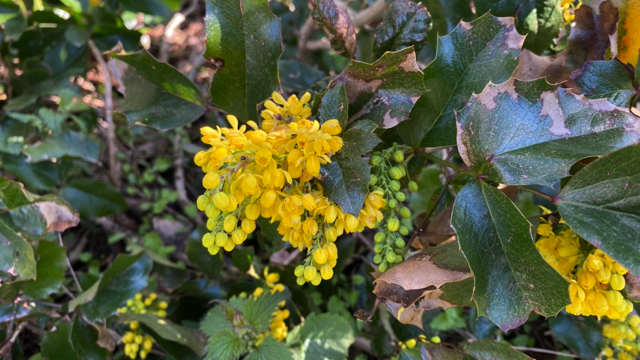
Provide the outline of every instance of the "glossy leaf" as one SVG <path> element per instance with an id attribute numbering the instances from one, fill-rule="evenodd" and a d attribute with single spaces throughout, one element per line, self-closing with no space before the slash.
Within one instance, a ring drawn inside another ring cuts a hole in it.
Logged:
<path id="1" fill-rule="evenodd" d="M 617 107 L 605 100 L 589 100 L 561 88 L 547 84 L 544 79 L 527 82 L 515 80 L 499 85 L 490 85 L 479 95 L 474 95 L 465 108 L 458 114 L 458 146 L 463 160 L 472 170 L 480 172 L 495 181 L 505 184 L 536 184 L 550 186 L 558 179 L 568 176 L 570 167 L 579 160 L 588 157 L 601 155 L 636 142 L 640 139 L 640 121 L 625 109 Z"/>
<path id="2" fill-rule="evenodd" d="M 10 274 L 18 280 L 24 280 L 36 277 L 36 263 L 33 250 L 27 241 L 19 234 L 7 226 L 4 222 L 0 221 L 0 271 Z"/>
<path id="3" fill-rule="evenodd" d="M 419 96 L 423 94 L 425 90 L 422 81 L 422 73 L 417 66 L 415 52 L 410 48 L 386 54 L 372 64 L 356 61 L 352 61 L 340 75 L 330 83 L 330 88 L 339 84 L 344 84 L 349 107 L 349 113 L 350 121 L 361 119 L 367 119 L 384 128 L 390 128 L 407 119 L 413 105 Z"/>
<path id="4" fill-rule="evenodd" d="M 472 343 L 464 348 L 465 354 L 471 355 L 476 360 L 531 360 L 531 358 L 520 352 L 512 348 L 507 344 L 491 340 L 480 340 Z"/>
<path id="5" fill-rule="evenodd" d="M 364 161 L 359 156 L 346 158 L 335 156 L 329 164 L 322 165 L 320 172 L 323 189 L 325 194 L 329 200 L 334 202 L 340 206 L 343 212 L 358 216 L 360 210 L 365 198 L 368 193 L 368 186 L 371 166 Z"/>
<path id="6" fill-rule="evenodd" d="M 25 295 L 37 299 L 42 299 L 48 297 L 51 293 L 55 293 L 60 290 L 60 287 L 64 280 L 67 267 L 66 262 L 66 249 L 52 242 L 44 241 L 39 242 L 35 255 L 37 262 L 37 274 L 36 279 L 25 283 L 24 290 Z"/>
<path id="7" fill-rule="evenodd" d="M 450 33 L 459 23 L 462 20 L 469 22 L 475 18 L 468 1 L 464 0 L 426 0 L 422 2 L 427 9 L 432 18 L 433 24 L 432 30 L 428 34 L 429 41 L 431 44 L 436 45 L 438 36 L 443 36 Z"/>
<path id="8" fill-rule="evenodd" d="M 94 163 L 98 163 L 99 153 L 99 147 L 96 141 L 90 138 L 86 137 L 80 133 L 71 131 L 66 131 L 58 135 L 53 135 L 46 138 L 43 142 L 36 145 L 25 147 L 24 152 L 30 157 L 28 162 L 35 163 L 45 161 L 51 161 L 62 157 L 79 158 Z"/>
<path id="9" fill-rule="evenodd" d="M 127 205 L 122 195 L 109 185 L 99 181 L 88 179 L 74 179 L 61 189 L 60 195 L 84 216 L 95 218 L 119 213 L 127 209 Z"/>
<path id="10" fill-rule="evenodd" d="M 325 75 L 323 71 L 309 65 L 293 60 L 279 60 L 278 65 L 282 87 L 286 91 L 295 91 L 297 92 L 306 91 L 315 83 L 323 79 Z"/>
<path id="11" fill-rule="evenodd" d="M 55 330 L 49 331 L 45 334 L 40 345 L 42 356 L 48 359 L 80 360 L 81 359 L 75 351 L 71 340 L 71 336 L 73 328 L 73 324 L 68 319 L 55 322 Z"/>
<path id="12" fill-rule="evenodd" d="M 268 98 L 273 92 L 279 89 L 277 62 L 282 50 L 279 20 L 271 13 L 268 2 L 260 0 L 207 0 L 205 23 L 207 34 L 207 47 L 204 57 L 218 67 L 210 87 L 211 101 L 223 110 L 243 121 L 251 119 L 258 120 L 258 115 L 256 105 Z"/>
<path id="13" fill-rule="evenodd" d="M 588 316 L 574 316 L 562 312 L 557 317 L 549 319 L 549 326 L 554 337 L 560 342 L 584 358 L 594 359 L 599 355 L 603 348 L 603 341 L 602 328 L 594 317 Z"/>
<path id="14" fill-rule="evenodd" d="M 29 188 L 39 190 L 50 190 L 58 185 L 61 181 L 59 172 L 54 163 L 50 162 L 28 163 L 25 158 L 26 157 L 6 154 L 2 154 L 2 163 L 3 169 L 12 174 Z"/>
<path id="15" fill-rule="evenodd" d="M 166 63 L 158 61 L 145 50 L 129 55 L 116 55 L 110 63 L 111 70 L 116 73 L 123 85 L 119 89 L 125 94 L 125 100 L 120 107 L 132 125 L 139 124 L 150 126 L 162 130 L 172 129 L 192 122 L 199 118 L 204 112 L 206 103 L 200 89 L 191 81 L 177 70 Z"/>
<path id="16" fill-rule="evenodd" d="M 339 121 L 340 125 L 343 129 L 346 127 L 348 119 L 348 104 L 345 89 L 343 84 L 338 84 L 338 85 L 328 90 L 323 97 L 318 111 L 317 120 L 322 124 L 327 121 L 334 119 Z"/>
<path id="17" fill-rule="evenodd" d="M 91 288 L 87 290 L 69 303 L 69 308 L 71 312 L 77 305 L 82 305 L 83 314 L 91 321 L 101 320 L 111 315 L 130 298 L 147 286 L 147 278 L 151 268 L 152 260 L 142 252 L 136 255 L 120 255 L 106 271 L 100 280 Z"/>
<path id="18" fill-rule="evenodd" d="M 396 0 L 387 8 L 385 16 L 382 23 L 376 29 L 376 33 L 373 48 L 373 54 L 377 59 L 387 51 L 396 51 L 408 47 L 413 46 L 416 54 L 419 54 L 422 48 L 428 40 L 427 36 L 431 26 L 431 18 L 427 10 L 424 6 L 408 0 Z"/>
<path id="19" fill-rule="evenodd" d="M 459 192 L 452 214 L 452 225 L 456 231 L 460 247 L 468 262 L 475 279 L 474 301 L 476 302 L 479 314 L 489 318 L 504 331 L 515 328 L 526 322 L 530 312 L 534 310 L 544 316 L 554 316 L 569 303 L 569 299 L 566 280 L 544 261 L 534 244 L 530 231 L 530 224 L 513 203 L 502 192 L 483 182 L 471 181 Z"/>
<path id="20" fill-rule="evenodd" d="M 350 128 L 341 135 L 343 140 L 343 146 L 339 153 L 341 157 L 357 157 L 368 153 L 375 148 L 378 144 L 382 142 L 373 131 L 377 128 L 377 125 L 367 120 L 363 120 L 356 122 L 354 126 Z"/>
<path id="21" fill-rule="evenodd" d="M 323 29 L 328 36 L 333 50 L 340 55 L 349 58 L 354 58 L 356 47 L 356 35 L 354 26 L 352 20 L 348 14 L 346 9 L 342 9 L 338 8 L 333 0 L 312 0 L 308 2 L 311 10 L 311 16 L 318 26 Z"/>
<path id="22" fill-rule="evenodd" d="M 555 203 L 562 217 L 575 232 L 595 246 L 601 249 L 633 273 L 640 274 L 640 208 L 637 200 L 640 196 L 640 145 L 636 144 L 616 151 L 589 164 L 574 176 L 555 199 Z"/>
<path id="23" fill-rule="evenodd" d="M 98 326 L 91 324 L 84 320 L 82 316 L 76 316 L 71 333 L 70 340 L 74 349 L 80 358 L 84 360 L 100 360 L 105 359 L 109 356 L 109 352 L 107 349 L 103 348 L 98 345 L 99 333 L 96 327 Z"/>
<path id="24" fill-rule="evenodd" d="M 622 65 L 618 61 L 613 60 L 609 61 L 597 61 L 585 63 L 583 69 L 571 76 L 581 89 L 583 95 L 590 99 L 599 99 L 606 98 L 614 105 L 622 107 L 628 107 L 632 97 L 636 94 L 631 73 Z"/>
<path id="25" fill-rule="evenodd" d="M 439 38 L 436 59 L 424 69 L 424 84 L 427 90 L 416 103 L 409 116 L 410 120 L 400 123 L 398 131 L 403 140 L 408 144 L 415 147 L 451 146 L 455 144 L 456 125 L 455 120 L 455 112 L 463 108 L 473 93 L 480 93 L 489 82 L 500 83 L 507 81 L 515 69 L 524 37 L 517 34 L 512 18 L 497 18 L 487 14 L 470 23 L 461 22 L 449 35 Z"/>
<path id="26" fill-rule="evenodd" d="M 125 10 L 135 12 L 141 12 L 147 14 L 160 16 L 164 16 L 168 14 L 172 11 L 177 11 L 181 2 L 174 0 L 117 0 Z"/>
<path id="27" fill-rule="evenodd" d="M 121 323 L 127 323 L 132 321 L 136 321 L 147 326 L 164 339 L 186 346 L 193 350 L 196 354 L 200 354 L 204 352 L 205 345 L 203 340 L 196 331 L 176 324 L 166 319 L 149 314 L 124 314 L 119 317 Z"/>

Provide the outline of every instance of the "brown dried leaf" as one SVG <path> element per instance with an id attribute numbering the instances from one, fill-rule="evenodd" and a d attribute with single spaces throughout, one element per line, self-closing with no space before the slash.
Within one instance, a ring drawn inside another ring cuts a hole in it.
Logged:
<path id="1" fill-rule="evenodd" d="M 446 283 L 460 281 L 472 276 L 465 258 L 460 251 L 457 242 L 451 242 L 424 251 L 387 271 L 373 282 L 375 287 L 373 292 L 378 297 L 407 307 L 422 297 L 427 290 L 436 290 Z"/>
<path id="2" fill-rule="evenodd" d="M 91 322 L 88 323 L 93 326 L 98 332 L 98 338 L 97 345 L 108 350 L 108 351 L 113 352 L 117 344 L 121 342 L 121 338 L 118 333 L 114 331 L 103 326 L 101 326 Z"/>
<path id="3" fill-rule="evenodd" d="M 79 214 L 68 205 L 68 206 L 51 201 L 46 201 L 42 202 L 38 202 L 34 204 L 46 220 L 47 226 L 45 232 L 49 232 L 53 231 L 64 232 L 66 229 L 77 226 L 80 220 Z"/>
<path id="4" fill-rule="evenodd" d="M 631 272 L 626 273 L 624 276 L 626 283 L 625 289 L 628 297 L 635 301 L 640 301 L 640 276 L 633 275 Z"/>
<path id="5" fill-rule="evenodd" d="M 419 234 L 411 245 L 415 248 L 420 249 L 430 246 L 438 245 L 446 242 L 455 240 L 455 233 L 450 223 L 453 204 L 444 210 L 436 215 L 427 225 L 425 230 L 419 229 Z M 417 220 L 422 222 L 422 219 Z"/>

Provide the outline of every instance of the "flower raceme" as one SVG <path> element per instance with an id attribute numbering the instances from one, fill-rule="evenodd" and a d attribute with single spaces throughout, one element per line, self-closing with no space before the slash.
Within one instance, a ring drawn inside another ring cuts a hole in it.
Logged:
<path id="1" fill-rule="evenodd" d="M 596 248 L 584 254 L 581 248 L 578 236 L 561 219 L 559 229 L 555 231 L 545 219 L 541 217 L 541 223 L 536 231 L 540 236 L 536 246 L 546 262 L 566 278 L 569 283 L 569 293 L 572 303 L 565 308 L 569 314 L 600 317 L 605 316 L 611 319 L 625 319 L 629 313 L 633 311 L 633 304 L 628 300 L 624 298 L 621 292 L 625 286 L 625 280 L 623 276 L 627 270 L 601 250 Z M 545 213 L 551 213 L 547 210 L 543 209 Z"/>
<path id="2" fill-rule="evenodd" d="M 211 147 L 196 154 L 194 161 L 205 173 L 202 184 L 208 190 L 196 200 L 198 208 L 206 213 L 208 233 L 203 236 L 202 243 L 213 256 L 223 249 L 230 252 L 237 245 L 241 245 L 256 228 L 256 220 L 260 217 L 279 223 L 278 231 L 291 246 L 302 250 L 307 249 L 307 256 L 301 271 L 296 269 L 299 285 L 309 281 L 315 285 L 331 278 L 337 257 L 337 248 L 333 243 L 340 234 L 361 231 L 366 227 L 373 228 L 376 221 L 381 220 L 380 201 L 377 194 L 370 194 L 358 216 L 344 213 L 340 207 L 325 196 L 319 180 L 321 164 L 331 163 L 331 156 L 342 149 L 343 142 L 340 136 L 342 129 L 337 120 L 329 120 L 323 123 L 308 119 L 312 115 L 308 103 L 311 94 L 306 93 L 299 99 L 294 95 L 286 99 L 274 92 L 272 96 L 274 101 L 265 101 L 266 110 L 262 111 L 262 128 L 252 121 L 240 126 L 237 119 L 231 114 L 227 118 L 232 127 L 201 128 L 202 141 Z"/>
<path id="3" fill-rule="evenodd" d="M 153 347 L 154 341 L 151 336 L 144 334 L 137 321 L 133 321 L 128 324 L 130 331 L 125 332 L 123 336 L 123 342 L 125 345 L 124 353 L 131 359 L 135 359 L 139 355 L 141 359 L 145 359 L 148 355 Z M 151 314 L 163 318 L 167 315 L 166 310 L 168 306 L 167 302 L 163 301 L 159 301 L 157 295 L 152 293 L 144 299 L 142 294 L 138 293 L 134 298 L 127 301 L 126 306 L 118 309 L 118 314 L 125 314 L 129 313 L 136 314 Z"/>
<path id="4" fill-rule="evenodd" d="M 614 360 L 614 354 L 617 354 L 617 359 L 624 360 L 635 360 L 640 352 L 640 343 L 638 339 L 640 336 L 640 317 L 636 315 L 631 315 L 623 320 L 613 320 L 602 327 L 602 332 L 606 346 L 602 351 L 603 359 L 610 360 Z"/>

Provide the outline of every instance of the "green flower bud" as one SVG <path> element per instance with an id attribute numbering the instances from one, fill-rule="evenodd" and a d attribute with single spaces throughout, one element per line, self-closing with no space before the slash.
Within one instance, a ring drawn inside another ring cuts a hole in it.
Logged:
<path id="1" fill-rule="evenodd" d="M 396 192 L 400 190 L 401 186 L 400 182 L 396 180 L 392 180 L 390 184 L 390 188 L 394 191 L 396 191 Z"/>
<path id="2" fill-rule="evenodd" d="M 396 255 L 394 253 L 388 252 L 386 256 L 386 260 L 390 263 L 394 263 L 396 258 Z"/>
<path id="3" fill-rule="evenodd" d="M 400 214 L 403 219 L 407 219 L 410 218 L 411 214 L 410 208 L 404 207 L 400 210 Z"/>
<path id="4" fill-rule="evenodd" d="M 370 178 L 369 186 L 373 186 L 376 185 L 377 181 L 377 176 L 373 174 L 372 175 L 371 173 Z"/>
<path id="5" fill-rule="evenodd" d="M 388 202 L 388 206 L 393 209 L 394 207 L 395 209 L 398 205 L 398 201 L 396 199 L 392 199 Z"/>
<path id="6" fill-rule="evenodd" d="M 389 176 L 393 179 L 398 180 L 402 178 L 402 172 L 400 169 L 400 167 L 392 167 L 389 171 Z"/>
<path id="7" fill-rule="evenodd" d="M 295 268 L 294 272 L 295 276 L 300 277 L 302 277 L 304 274 L 304 267 L 303 265 L 299 265 Z"/>
<path id="8" fill-rule="evenodd" d="M 407 175 L 406 168 L 404 166 L 400 166 L 398 167 L 401 172 L 401 177 L 405 177 Z"/>
<path id="9" fill-rule="evenodd" d="M 404 161 L 404 153 L 400 150 L 395 150 L 393 154 L 393 158 L 396 162 L 400 163 L 400 162 Z"/>
<path id="10" fill-rule="evenodd" d="M 414 192 L 418 191 L 418 184 L 414 181 L 409 181 L 408 186 L 408 188 L 410 192 Z"/>
<path id="11" fill-rule="evenodd" d="M 381 243 L 376 243 L 374 247 L 374 252 L 379 253 L 381 253 L 383 251 L 384 247 L 385 246 Z"/>
<path id="12" fill-rule="evenodd" d="M 304 277 L 298 277 L 296 280 L 297 284 L 300 286 L 304 285 L 305 283 L 306 282 Z"/>
<path id="13" fill-rule="evenodd" d="M 379 232 L 375 234 L 374 239 L 376 243 L 380 243 L 384 241 L 385 239 L 385 234 L 383 232 Z"/>
<path id="14" fill-rule="evenodd" d="M 401 238 L 397 238 L 395 241 L 395 244 L 397 248 L 404 248 L 406 244 L 405 245 L 405 241 Z"/>
<path id="15" fill-rule="evenodd" d="M 370 164 L 373 166 L 378 166 L 382 162 L 382 158 L 380 156 L 376 155 L 373 155 L 370 160 Z"/>
<path id="16" fill-rule="evenodd" d="M 406 199 L 406 194 L 403 192 L 397 192 L 395 195 L 396 199 L 401 202 L 405 201 Z"/>
<path id="17" fill-rule="evenodd" d="M 383 273 L 387 270 L 388 266 L 388 264 L 386 260 L 385 260 L 379 265 L 378 270 Z"/>
<path id="18" fill-rule="evenodd" d="M 376 264 L 380 264 L 382 261 L 382 256 L 380 254 L 376 254 L 373 259 L 373 262 Z"/>
<path id="19" fill-rule="evenodd" d="M 397 231 L 400 225 L 400 224 L 399 220 L 395 217 L 393 217 L 389 219 L 387 223 L 387 227 L 389 231 L 393 232 Z"/>
<path id="20" fill-rule="evenodd" d="M 402 248 L 396 248 L 395 247 L 394 252 L 397 256 L 396 258 L 401 257 L 404 251 L 404 249 Z"/>
<path id="21" fill-rule="evenodd" d="M 399 231 L 401 235 L 406 236 L 409 234 L 409 229 L 405 226 L 400 226 Z"/>

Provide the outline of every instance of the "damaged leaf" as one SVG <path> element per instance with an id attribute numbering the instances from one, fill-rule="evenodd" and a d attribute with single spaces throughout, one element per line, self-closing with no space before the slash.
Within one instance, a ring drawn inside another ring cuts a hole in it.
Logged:
<path id="1" fill-rule="evenodd" d="M 427 41 L 427 35 L 431 27 L 431 18 L 427 10 L 424 6 L 408 0 L 396 0 L 387 8 L 385 16 L 382 23 L 377 27 L 373 47 L 373 55 L 377 58 L 381 57 L 386 51 L 396 51 L 408 47 L 413 46 L 416 54 L 418 55 Z"/>
<path id="2" fill-rule="evenodd" d="M 522 184 L 526 185 L 535 184 L 550 186 L 558 179 L 568 176 L 570 167 L 580 159 L 601 155 L 637 142 L 640 138 L 640 120 L 624 108 L 618 107 L 603 99 L 590 100 L 581 95 L 576 95 L 567 90 L 550 85 L 543 79 L 529 82 L 512 80 L 500 85 L 491 84 L 479 95 L 474 95 L 466 106 L 458 115 L 458 145 L 461 156 L 470 169 L 477 171 L 500 183 L 513 185 Z"/>
<path id="3" fill-rule="evenodd" d="M 423 94 L 425 90 L 422 80 L 422 73 L 419 69 L 416 62 L 416 54 L 412 48 L 408 48 L 395 52 L 385 53 L 381 58 L 371 64 L 357 61 L 352 61 L 340 75 L 331 82 L 330 87 L 334 87 L 338 84 L 344 84 L 349 107 L 349 121 L 352 122 L 359 119 L 367 119 L 384 128 L 390 128 L 407 119 L 410 111 L 418 97 Z"/>
<path id="4" fill-rule="evenodd" d="M 7 226 L 4 222 L 0 221 L 0 271 L 12 275 L 18 280 L 23 280 L 35 278 L 36 274 L 36 263 L 33 250 L 27 241 L 20 235 Z"/>
<path id="5" fill-rule="evenodd" d="M 589 99 L 599 99 L 606 98 L 613 104 L 620 107 L 628 107 L 633 97 L 637 92 L 634 87 L 633 82 L 632 75 L 627 68 L 614 59 L 610 61 L 601 61 L 587 62 L 581 70 L 571 75 L 571 77 L 582 90 L 582 94 Z"/>
<path id="6" fill-rule="evenodd" d="M 411 111 L 408 121 L 402 122 L 398 127 L 399 134 L 406 143 L 414 147 L 425 147 L 450 146 L 455 144 L 455 112 L 464 107 L 472 93 L 480 93 L 488 82 L 500 83 L 508 80 L 515 69 L 524 37 L 518 34 L 512 18 L 498 18 L 487 14 L 470 23 L 462 22 L 449 35 L 439 38 L 436 59 L 424 69 L 424 84 L 427 90 L 420 98 Z"/>
<path id="7" fill-rule="evenodd" d="M 277 62 L 283 50 L 282 46 L 280 22 L 272 13 L 267 2 L 263 0 L 206 0 L 206 10 L 205 25 L 207 36 L 207 46 L 204 57 L 217 68 L 210 87 L 211 101 L 223 110 L 234 115 L 241 121 L 255 120 L 259 118 L 256 106 L 280 88 Z"/>
<path id="8" fill-rule="evenodd" d="M 438 245 L 448 241 L 455 240 L 455 232 L 451 226 L 451 216 L 453 205 L 451 205 L 436 215 L 429 221 L 425 229 L 418 229 L 418 235 L 410 246 L 420 249 L 429 246 Z M 415 218 L 422 223 L 422 219 Z"/>
<path id="9" fill-rule="evenodd" d="M 618 32 L 618 36 L 620 45 L 619 58 L 622 63 L 636 66 L 640 52 L 640 22 L 637 20 L 640 15 L 640 2 L 636 0 L 623 1 L 623 17 L 620 22 Z"/>
<path id="10" fill-rule="evenodd" d="M 640 196 L 640 143 L 616 151 L 593 162 L 573 176 L 557 197 L 555 202 L 562 217 L 576 233 L 595 246 L 601 249 L 634 274 L 640 274 L 640 208 L 637 200 Z"/>
<path id="11" fill-rule="evenodd" d="M 566 280 L 544 261 L 534 244 L 530 231 L 530 224 L 513 203 L 501 191 L 483 182 L 471 181 L 460 192 L 455 203 L 452 216 L 452 225 L 456 231 L 460 247 L 468 262 L 475 279 L 474 301 L 477 305 L 479 315 L 487 317 L 505 332 L 525 323 L 532 309 L 544 316 L 554 316 L 569 303 Z"/>
<path id="12" fill-rule="evenodd" d="M 354 26 L 352 20 L 348 14 L 346 9 L 337 7 L 333 0 L 312 0 L 308 2 L 311 10 L 311 16 L 318 26 L 323 29 L 328 36 L 332 49 L 338 54 L 351 59 L 355 57 L 356 43 L 356 35 Z"/>
<path id="13" fill-rule="evenodd" d="M 343 84 L 338 84 L 338 85 L 327 91 L 323 97 L 318 111 L 317 120 L 322 124 L 327 121 L 333 119 L 338 120 L 340 125 L 344 130 L 346 127 L 348 119 L 348 104 L 345 90 Z"/>

